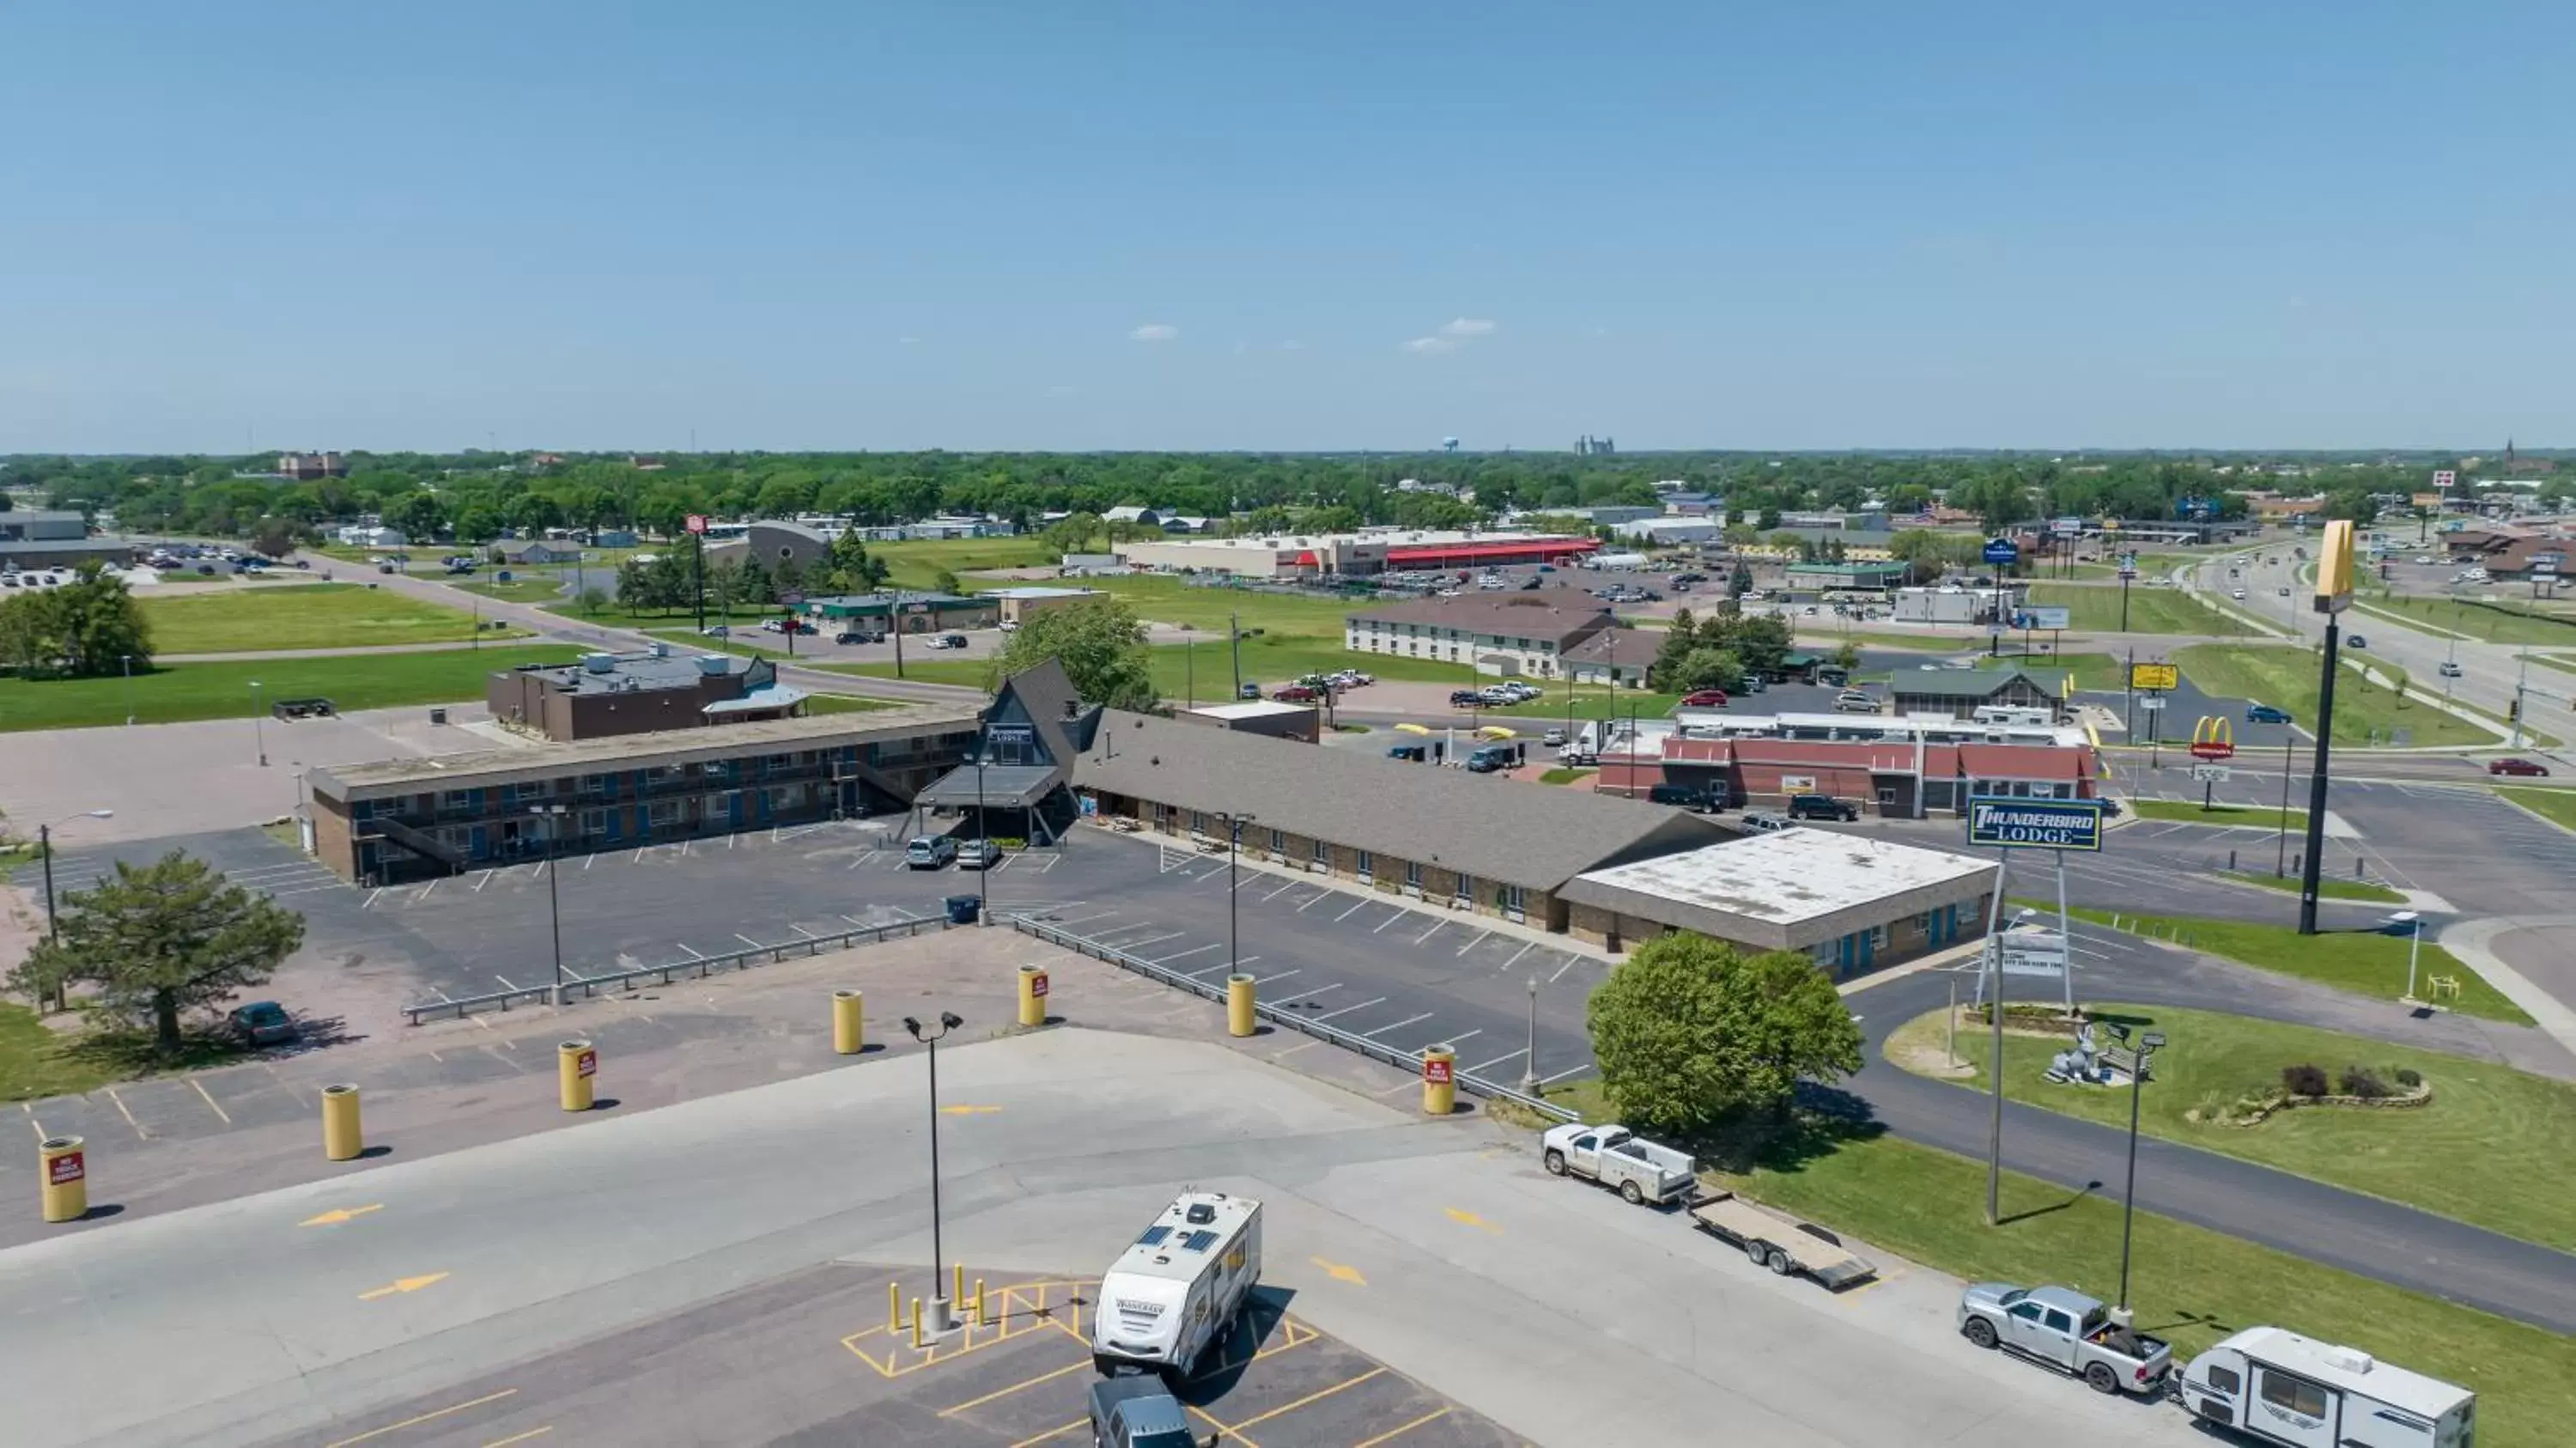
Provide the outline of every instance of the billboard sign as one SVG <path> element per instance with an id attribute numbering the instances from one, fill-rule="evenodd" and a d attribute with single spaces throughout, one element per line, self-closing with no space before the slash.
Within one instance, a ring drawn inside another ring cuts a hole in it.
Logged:
<path id="1" fill-rule="evenodd" d="M 2007 975 L 2055 977 L 2065 974 L 2068 957 L 2067 941 L 2058 932 L 2047 930 L 2011 930 L 1997 936 L 2001 972 Z"/>
<path id="2" fill-rule="evenodd" d="M 2025 630 L 2064 630 L 2070 626 L 2071 609 L 2066 607 L 2029 607 L 2017 613 L 2017 626 Z"/>
<path id="3" fill-rule="evenodd" d="M 2232 775 L 2232 767 L 2225 764 L 2202 763 L 2192 766 L 2191 773 L 2194 782 L 2209 784 L 2228 782 Z"/>
<path id="4" fill-rule="evenodd" d="M 2008 538 L 1996 537 L 1984 543 L 1981 555 L 1985 563 L 2000 567 L 2009 567 L 2018 562 L 2021 553 L 2018 545 Z"/>
<path id="5" fill-rule="evenodd" d="M 2167 663 L 2135 663 L 2130 667 L 2130 687 L 2134 690 L 2165 691 L 2177 688 L 2180 682 L 2178 665 Z"/>
<path id="6" fill-rule="evenodd" d="M 2103 801 L 2088 799 L 2035 799 L 1981 796 L 1970 799 L 1968 844 L 1975 845 L 2091 851 L 2102 849 Z"/>
<path id="7" fill-rule="evenodd" d="M 2325 524 L 2316 564 L 2315 611 L 2322 613 L 2337 613 L 2348 607 L 2351 601 L 2355 555 L 2354 524 L 2348 520 L 2332 520 Z"/>
<path id="8" fill-rule="evenodd" d="M 686 532 L 695 535 L 702 535 L 707 531 L 708 519 L 706 515 L 687 515 L 686 522 Z"/>
<path id="9" fill-rule="evenodd" d="M 2432 485 L 2438 490 L 2448 490 L 2456 485 L 2456 472 L 2452 470 L 2438 470 L 2432 473 Z"/>
<path id="10" fill-rule="evenodd" d="M 2054 534 L 2061 537 L 2075 537 L 2081 533 L 2083 525 L 2081 517 L 2061 517 L 2052 521 L 2051 528 Z"/>

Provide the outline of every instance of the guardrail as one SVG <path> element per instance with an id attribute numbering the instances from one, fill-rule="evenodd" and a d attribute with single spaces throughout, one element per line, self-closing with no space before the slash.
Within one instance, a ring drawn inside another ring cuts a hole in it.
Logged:
<path id="1" fill-rule="evenodd" d="M 678 977 L 692 975 L 702 978 L 719 971 L 746 969 L 758 964 L 782 962 L 793 956 L 810 956 L 863 943 L 876 943 L 897 935 L 911 937 L 925 931 L 945 931 L 951 923 L 942 915 L 847 931 L 672 963 L 585 977 L 567 971 L 563 989 L 567 998 L 577 991 L 591 997 L 603 986 L 632 985 L 641 979 L 656 978 L 666 986 Z M 496 1007 L 505 1011 L 518 1001 L 543 1002 L 553 997 L 555 986 L 549 984 L 413 1004 L 400 1008 L 413 1026 L 429 1016 L 452 1011 L 460 1020 L 479 1007 Z"/>
<path id="2" fill-rule="evenodd" d="M 1163 984 L 1223 1005 L 1227 997 L 1222 977 L 1212 984 L 1162 967 L 1121 950 L 1020 915 L 1008 917 L 1013 929 L 1045 942 L 1117 966 Z M 1421 1057 L 1279 1009 L 1266 1002 L 1255 1001 L 1255 1017 L 1413 1074 L 1420 1072 Z M 1556 1122 L 1580 1121 L 1580 1114 L 1471 1073 L 1457 1070 L 1453 1080 L 1464 1092 L 1491 1100 L 1508 1101 Z"/>

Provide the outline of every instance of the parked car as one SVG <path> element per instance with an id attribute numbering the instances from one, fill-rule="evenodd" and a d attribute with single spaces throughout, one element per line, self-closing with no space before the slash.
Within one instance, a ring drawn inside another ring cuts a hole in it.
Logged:
<path id="1" fill-rule="evenodd" d="M 250 1048 L 292 1043 L 300 1038 L 300 1029 L 282 1006 L 274 1001 L 256 1001 L 237 1007 L 227 1015 L 228 1026 L 241 1044 Z"/>
<path id="2" fill-rule="evenodd" d="M 1838 695 L 1834 706 L 1835 712 L 1874 713 L 1880 712 L 1878 701 L 1867 693 L 1855 690 L 1848 690 Z"/>
<path id="3" fill-rule="evenodd" d="M 1851 802 L 1823 794 L 1799 794 L 1788 800 L 1788 816 L 1794 820 L 1820 819 L 1855 823 L 1859 818 L 1859 809 Z"/>
<path id="4" fill-rule="evenodd" d="M 941 635 L 933 641 L 933 646 L 944 649 L 964 650 L 968 647 L 968 640 L 964 634 L 954 632 Z"/>
<path id="5" fill-rule="evenodd" d="M 1260 685 L 1256 682 L 1247 681 L 1238 686 L 1238 699 L 1248 701 L 1261 699 Z"/>
<path id="6" fill-rule="evenodd" d="M 1089 1423 L 1095 1448 L 1202 1448 L 1182 1405 L 1160 1374 L 1132 1373 L 1095 1379 L 1089 1391 Z"/>
<path id="7" fill-rule="evenodd" d="M 1272 699 L 1282 702 L 1301 703 L 1315 702 L 1319 696 L 1315 688 L 1300 684 L 1280 686 L 1272 692 Z"/>
<path id="8" fill-rule="evenodd" d="M 2447 678 L 2458 678 L 2463 676 L 2459 665 L 2455 662 L 2446 660 L 2436 667 L 2439 676 Z"/>
<path id="9" fill-rule="evenodd" d="M 2002 1349 L 2057 1368 L 2104 1394 L 2127 1392 L 2150 1398 L 2162 1395 L 2171 1363 L 2170 1347 L 2162 1340 L 2112 1323 L 2102 1302 L 2066 1287 L 2046 1286 L 2026 1289 L 1989 1281 L 1965 1287 L 1957 1312 L 1960 1331 L 1977 1347 Z"/>
<path id="10" fill-rule="evenodd" d="M 1709 813 L 1721 812 L 1724 807 L 1724 800 L 1715 790 L 1705 786 L 1665 783 L 1652 786 L 1649 792 L 1649 802 Z"/>
<path id="11" fill-rule="evenodd" d="M 701 631 L 703 636 L 715 638 L 729 638 L 730 634 L 729 626 L 724 624 L 709 625 Z"/>
<path id="12" fill-rule="evenodd" d="M 2537 762 L 2521 758 L 2505 758 L 2490 762 L 2487 769 L 2491 776 L 2548 777 L 2549 770 Z"/>
<path id="13" fill-rule="evenodd" d="M 1388 748 L 1387 753 L 1389 758 L 1402 761 L 1419 763 L 1428 761 L 1428 749 L 1426 745 L 1414 743 L 1393 745 Z"/>
<path id="14" fill-rule="evenodd" d="M 1741 823 L 1750 830 L 1761 832 L 1774 832 L 1794 827 L 1795 822 L 1784 814 L 1767 810 L 1748 810 L 1740 817 Z"/>
<path id="15" fill-rule="evenodd" d="M 2358 634 L 2353 634 L 2345 637 L 2344 646 L 2355 651 L 2366 651 L 2368 646 L 2366 637 Z"/>
<path id="16" fill-rule="evenodd" d="M 1544 731 L 1542 738 L 1542 745 L 1553 747 L 1560 747 L 1566 744 L 1568 738 L 1566 730 L 1560 727 L 1552 727 Z"/>
<path id="17" fill-rule="evenodd" d="M 1491 773 L 1515 767 L 1520 761 L 1519 753 L 1513 744 L 1490 743 L 1476 747 L 1466 759 L 1464 767 L 1472 773 Z"/>
<path id="18" fill-rule="evenodd" d="M 1647 1141 L 1616 1124 L 1596 1126 L 1571 1123 L 1550 1129 L 1542 1138 L 1542 1162 L 1549 1174 L 1585 1178 L 1618 1190 L 1630 1204 L 1667 1203 L 1687 1195 L 1696 1184 L 1695 1161 L 1688 1153 Z"/>
<path id="19" fill-rule="evenodd" d="M 909 869 L 937 869 L 956 861 L 959 856 L 959 844 L 952 836 L 917 836 L 906 845 L 906 864 Z"/>
<path id="20" fill-rule="evenodd" d="M 1470 708 L 1484 705 L 1487 701 L 1481 690 L 1455 690 L 1449 697 L 1450 706 L 1454 708 Z"/>
<path id="21" fill-rule="evenodd" d="M 1726 708 L 1730 698 L 1723 689 L 1704 689 L 1690 692 L 1682 697 L 1679 704 L 1683 707 L 1704 708 Z"/>
<path id="22" fill-rule="evenodd" d="M 2266 723 L 2289 724 L 2293 722 L 2292 714 L 2278 707 L 2257 703 L 2248 703 L 2245 716 L 2248 723 Z"/>
<path id="23" fill-rule="evenodd" d="M 1000 862 L 1003 854 L 1001 847 L 988 839 L 966 840 L 955 849 L 956 864 L 959 869 L 986 869 Z"/>

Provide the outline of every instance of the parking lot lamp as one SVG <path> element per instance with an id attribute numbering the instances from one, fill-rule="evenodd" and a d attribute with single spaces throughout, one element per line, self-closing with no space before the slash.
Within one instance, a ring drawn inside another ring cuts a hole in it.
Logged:
<path id="1" fill-rule="evenodd" d="M 2147 1074 L 2151 1056 L 2166 1044 L 2167 1039 L 2162 1033 L 2150 1031 L 2141 1036 L 2131 1062 L 2132 1108 L 2129 1132 L 2117 1314 L 2124 1326 L 2128 1322 L 2131 1254 L 2137 1152 L 2140 1118 L 2140 1086 Z M 2117 1042 L 2126 1045 L 2131 1037 L 2127 1025 L 2105 1020 L 2104 1026 Z"/>
<path id="2" fill-rule="evenodd" d="M 123 670 L 124 686 L 127 707 L 126 724 L 131 727 L 136 721 L 132 684 L 132 655 L 120 655 Z"/>
<path id="3" fill-rule="evenodd" d="M 96 809 L 68 816 L 60 820 L 39 824 L 39 854 L 42 867 L 48 944 L 58 942 L 50 833 L 52 828 L 86 818 L 108 819 L 114 814 L 112 809 Z M 56 982 L 54 1008 L 58 1010 L 66 1008 L 64 983 Z"/>
<path id="4" fill-rule="evenodd" d="M 1540 1086 L 1535 1070 L 1535 1038 L 1539 981 L 1534 973 L 1527 980 L 1528 1014 L 1527 1018 L 1528 1028 L 1524 1058 L 1524 1070 L 1518 1089 L 1525 1095 L 1536 1097 Z"/>
<path id="5" fill-rule="evenodd" d="M 989 894 L 988 882 L 993 868 L 987 835 L 985 793 L 985 769 L 989 735 L 989 721 L 980 721 L 975 757 L 977 792 L 976 816 L 978 851 L 978 921 L 990 925 Z"/>
<path id="6" fill-rule="evenodd" d="M 262 685 L 260 681 L 253 680 L 248 685 L 253 694 L 255 743 L 257 750 L 257 764 L 265 768 L 269 763 L 264 748 L 264 733 L 262 719 L 261 695 Z"/>
<path id="7" fill-rule="evenodd" d="M 942 1012 L 937 1020 L 937 1031 L 928 1031 L 917 1017 L 904 1017 L 903 1024 L 910 1035 L 928 1048 L 928 1084 L 931 1208 L 933 1249 L 932 1331 L 945 1334 L 953 1325 L 953 1302 L 940 1288 L 947 1281 L 941 1232 L 939 1182 L 940 1184 L 936 1044 L 947 1034 L 964 1023 L 954 1012 Z"/>
<path id="8" fill-rule="evenodd" d="M 559 901 L 554 864 L 560 856 L 559 843 L 568 808 L 561 804 L 535 805 L 535 813 L 548 821 L 545 861 L 543 865 L 548 885 L 549 909 L 553 959 L 553 981 L 550 1003 L 559 1009 L 565 1004 L 560 930 Z"/>
<path id="9" fill-rule="evenodd" d="M 1239 958 L 1235 874 L 1242 827 L 1256 818 L 1252 813 L 1220 813 L 1217 817 L 1228 825 L 1228 866 L 1229 888 L 1228 931 L 1228 963 L 1229 975 L 1239 971 Z"/>
<path id="10" fill-rule="evenodd" d="M 2408 986 L 2402 999 L 2410 1003 L 2416 1001 L 2417 969 L 2423 920 L 2422 914 L 2414 910 L 2404 910 L 2393 913 L 2388 919 L 2387 924 L 2406 928 L 2410 938 Z"/>

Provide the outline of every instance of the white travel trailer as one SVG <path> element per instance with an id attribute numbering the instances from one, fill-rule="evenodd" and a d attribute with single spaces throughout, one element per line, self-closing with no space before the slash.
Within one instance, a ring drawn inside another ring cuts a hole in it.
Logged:
<path id="1" fill-rule="evenodd" d="M 1184 1192 L 1158 1217 L 1104 1274 L 1093 1321 L 1092 1353 L 1095 1367 L 1106 1374 L 1145 1367 L 1187 1378 L 1210 1346 L 1223 1342 L 1260 1274 L 1260 1202 L 1212 1192 Z"/>
<path id="2" fill-rule="evenodd" d="M 2475 1393 L 2380 1361 L 2356 1349 L 2320 1342 L 2274 1326 L 2243 1329 L 2191 1360 L 2179 1391 L 2186 1407 L 2202 1418 L 2290 1448 L 2472 1448 L 2475 1428 Z"/>

